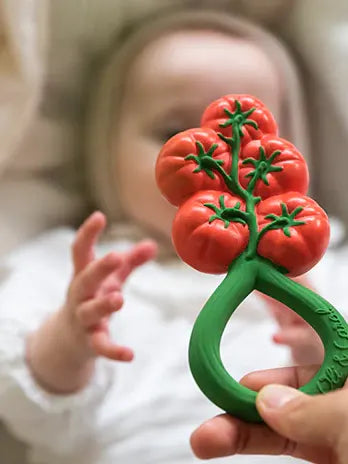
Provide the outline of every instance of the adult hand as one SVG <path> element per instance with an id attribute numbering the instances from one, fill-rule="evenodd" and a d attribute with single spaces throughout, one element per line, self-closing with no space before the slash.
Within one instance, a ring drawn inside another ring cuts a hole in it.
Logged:
<path id="1" fill-rule="evenodd" d="M 348 391 L 347 384 L 343 389 L 323 395 L 308 396 L 296 389 L 308 382 L 318 370 L 318 366 L 298 367 L 277 369 L 252 373 L 243 378 L 242 383 L 249 388 L 259 392 L 256 405 L 259 412 L 266 424 L 251 424 L 245 423 L 226 414 L 221 415 L 209 420 L 199 427 L 191 436 L 191 447 L 198 458 L 205 459 L 240 454 L 288 455 L 306 460 L 318 464 L 348 464 Z"/>

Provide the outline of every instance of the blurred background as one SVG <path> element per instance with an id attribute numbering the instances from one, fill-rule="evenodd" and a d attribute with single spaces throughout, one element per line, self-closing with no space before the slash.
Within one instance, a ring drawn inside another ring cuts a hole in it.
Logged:
<path id="1" fill-rule="evenodd" d="M 256 41 L 276 63 L 282 90 L 282 114 L 281 136 L 287 137 L 302 150 L 310 165 L 312 194 L 331 215 L 339 218 L 344 226 L 348 222 L 347 162 L 348 126 L 348 3 L 343 0 L 90 0 L 0 0 L 0 219 L 0 255 L 41 232 L 56 226 L 77 225 L 103 194 L 96 191 L 104 188 L 87 180 L 84 158 L 88 104 L 95 90 L 95 79 L 100 67 L 118 50 L 131 53 L 126 45 L 137 30 L 155 21 L 157 25 L 178 13 L 199 19 L 201 12 L 218 14 L 217 24 L 224 23 L 223 27 Z M 25 449 L 2 430 L 0 434 L 0 457 L 3 464 L 24 463 Z M 121 61 L 114 68 L 115 80 L 125 72 Z"/>

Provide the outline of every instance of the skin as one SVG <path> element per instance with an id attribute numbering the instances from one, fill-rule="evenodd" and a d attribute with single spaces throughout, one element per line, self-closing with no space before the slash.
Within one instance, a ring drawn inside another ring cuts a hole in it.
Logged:
<path id="1" fill-rule="evenodd" d="M 292 359 L 295 365 L 304 366 L 311 364 L 316 364 L 320 365 L 324 359 L 324 347 L 318 335 L 312 327 L 293 311 L 280 303 L 273 300 L 270 305 L 270 309 L 271 313 L 278 325 L 278 331 L 273 335 L 273 340 L 276 344 L 288 346 L 291 351 Z M 305 277 L 296 279 L 305 286 L 308 282 Z"/>
<path id="2" fill-rule="evenodd" d="M 297 390 L 302 385 L 306 383 L 313 377 L 319 366 L 304 366 L 302 367 L 279 369 L 256 372 L 245 377 L 241 382 L 247 387 L 259 392 L 256 404 L 259 412 L 266 424 L 247 424 L 225 414 L 216 417 L 201 425 L 191 436 L 191 447 L 198 458 L 205 459 L 240 454 L 290 455 L 317 464 L 344 464 L 348 462 L 348 391 L 347 384 L 343 389 L 323 395 L 309 397 Z"/>
<path id="3" fill-rule="evenodd" d="M 122 206 L 131 219 L 153 232 L 169 238 L 174 209 L 162 199 L 155 184 L 154 167 L 157 155 L 164 141 L 178 131 L 197 126 L 203 109 L 213 100 L 227 93 L 250 93 L 260 98 L 271 110 L 277 119 L 280 113 L 281 90 L 273 64 L 259 47 L 240 39 L 214 32 L 202 31 L 183 31 L 164 36 L 146 46 L 135 58 L 128 71 L 120 115 L 112 144 L 114 159 L 114 176 Z M 77 232 L 72 249 L 73 273 L 64 305 L 48 318 L 27 340 L 27 363 L 38 383 L 49 392 L 64 394 L 75 392 L 85 387 L 93 374 L 96 359 L 100 356 L 119 362 L 130 362 L 134 356 L 132 348 L 118 345 L 109 335 L 109 319 L 123 306 L 122 287 L 128 276 L 138 267 L 155 257 L 157 246 L 153 240 L 142 241 L 125 253 L 111 253 L 97 259 L 93 250 L 106 225 L 106 217 L 98 211 L 87 219 Z M 348 422 L 346 415 L 347 389 L 313 401 L 306 410 L 303 406 L 303 397 L 286 404 L 276 412 L 268 406 L 262 391 L 258 398 L 259 411 L 269 426 L 250 426 L 225 415 L 210 420 L 194 433 L 191 440 L 193 450 L 201 459 L 242 453 L 289 454 L 303 457 L 318 463 L 341 464 L 348 461 L 344 436 Z M 276 342 L 289 345 L 300 362 L 301 353 L 308 353 L 308 343 L 314 346 L 315 356 L 320 355 L 320 346 L 306 327 L 294 314 L 275 304 L 272 311 L 279 324 L 279 331 L 274 338 Z M 276 382 L 297 386 L 296 379 L 304 384 L 314 372 L 298 370 L 259 373 L 245 378 L 244 384 L 259 391 L 266 384 Z M 284 421 L 284 416 L 300 420 L 300 425 L 292 427 Z M 303 419 L 295 415 L 298 410 L 307 412 Z M 304 421 L 314 416 L 313 424 Z M 299 349 L 299 339 L 304 349 Z"/>
<path id="4" fill-rule="evenodd" d="M 122 208 L 132 219 L 154 231 L 170 238 L 171 224 L 176 209 L 162 198 L 155 183 L 154 169 L 157 156 L 164 142 L 174 134 L 191 127 L 198 127 L 203 110 L 211 101 L 229 93 L 247 93 L 257 96 L 270 108 L 276 118 L 280 115 L 281 92 L 278 74 L 269 58 L 261 48 L 242 39 L 211 31 L 179 31 L 159 38 L 146 46 L 134 60 L 128 71 L 121 110 L 122 116 L 115 131 L 113 146 L 115 157 L 115 182 L 118 188 Z M 118 156 L 125 152 L 128 156 Z"/>
<path id="5" fill-rule="evenodd" d="M 280 345 L 289 346 L 294 364 L 300 366 L 314 364 L 320 365 L 323 361 L 324 357 L 324 347 L 318 335 L 311 326 L 293 311 L 281 303 L 267 296 L 260 293 L 260 296 L 266 299 L 271 313 L 278 325 L 278 331 L 273 335 L 273 342 Z M 314 290 L 308 277 L 301 276 L 294 279 L 296 281 L 305 286 Z"/>
<path id="6" fill-rule="evenodd" d="M 137 267 L 154 258 L 158 246 L 151 240 L 141 241 L 125 253 L 112 252 L 99 259 L 95 257 L 94 249 L 98 238 L 106 226 L 105 216 L 99 212 L 94 212 L 81 226 L 77 232 L 72 248 L 73 274 L 67 293 L 65 304 L 43 323 L 41 327 L 29 337 L 27 345 L 27 360 L 33 374 L 39 384 L 48 391 L 63 394 L 80 390 L 87 384 L 93 372 L 96 357 L 101 356 L 117 361 L 127 362 L 133 360 L 133 351 L 128 347 L 118 345 L 109 337 L 109 322 L 111 315 L 121 309 L 123 303 L 122 287 L 127 278 Z"/>
<path id="7" fill-rule="evenodd" d="M 115 155 L 115 185 L 117 185 L 122 208 L 134 220 L 144 227 L 170 239 L 172 222 L 175 211 L 174 207 L 162 198 L 156 185 L 154 175 L 157 156 L 164 142 L 176 133 L 186 129 L 199 126 L 202 112 L 211 101 L 229 93 L 248 93 L 256 96 L 265 103 L 279 122 L 281 102 L 281 84 L 278 79 L 278 74 L 271 60 L 260 47 L 243 39 L 212 31 L 180 31 L 162 37 L 146 46 L 134 60 L 128 71 L 121 111 L 122 116 L 119 121 L 113 143 L 113 148 Z M 313 329 L 294 313 L 278 303 L 271 303 L 272 313 L 279 325 L 279 330 L 274 339 L 275 343 L 289 346 L 295 363 L 321 362 L 323 355 L 323 349 L 320 341 Z M 212 63 L 211 69 L 217 71 L 212 73 L 206 63 Z M 124 152 L 128 156 L 118 156 Z M 130 172 L 133 179 L 130 183 Z"/>
<path id="8" fill-rule="evenodd" d="M 172 219 L 175 211 L 160 195 L 155 183 L 154 168 L 157 155 L 164 141 L 177 132 L 190 127 L 198 126 L 203 109 L 214 99 L 231 92 L 254 94 L 268 106 L 277 118 L 280 114 L 281 90 L 276 71 L 268 56 L 257 46 L 242 39 L 211 31 L 182 31 L 165 35 L 146 45 L 133 60 L 126 76 L 122 102 L 111 146 L 114 158 L 114 177 L 122 207 L 129 217 L 154 233 L 170 238 Z M 94 256 L 94 247 L 106 224 L 104 215 L 98 212 L 88 218 L 78 231 L 71 251 L 74 271 L 64 305 L 28 338 L 27 349 L 28 365 L 39 384 L 48 391 L 64 394 L 80 390 L 87 384 L 93 372 L 96 358 L 102 356 L 117 361 L 129 361 L 134 357 L 131 348 L 118 346 L 109 336 L 108 325 L 110 317 L 122 307 L 122 285 L 132 271 L 155 256 L 157 243 L 147 240 L 136 245 L 128 252 L 123 254 L 111 253 L 99 259 Z"/>

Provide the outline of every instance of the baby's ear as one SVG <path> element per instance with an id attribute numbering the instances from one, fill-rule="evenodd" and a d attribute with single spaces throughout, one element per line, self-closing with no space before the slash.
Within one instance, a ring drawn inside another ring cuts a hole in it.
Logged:
<path id="1" fill-rule="evenodd" d="M 244 16 L 253 20 L 257 22 L 269 25 L 276 22 L 279 23 L 282 17 L 286 15 L 290 7 L 290 6 L 294 4 L 294 0 L 269 0 L 265 1 L 255 0 L 241 0 L 238 4 L 241 8 L 241 12 Z"/>

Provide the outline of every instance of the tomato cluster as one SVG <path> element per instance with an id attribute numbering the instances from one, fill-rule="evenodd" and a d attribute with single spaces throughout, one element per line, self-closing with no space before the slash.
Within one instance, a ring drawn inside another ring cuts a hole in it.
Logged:
<path id="1" fill-rule="evenodd" d="M 175 248 L 182 260 L 198 270 L 209 273 L 226 273 L 232 261 L 250 246 L 255 246 L 255 252 L 283 268 L 292 276 L 304 273 L 320 260 L 328 245 L 329 233 L 329 222 L 326 214 L 314 200 L 305 196 L 309 181 L 307 165 L 303 157 L 293 144 L 277 136 L 277 126 L 271 113 L 259 100 L 248 95 L 228 95 L 210 104 L 203 114 L 200 128 L 191 129 L 177 134 L 165 143 L 159 155 L 156 166 L 156 177 L 159 188 L 168 201 L 179 208 L 173 223 L 172 236 Z"/>

